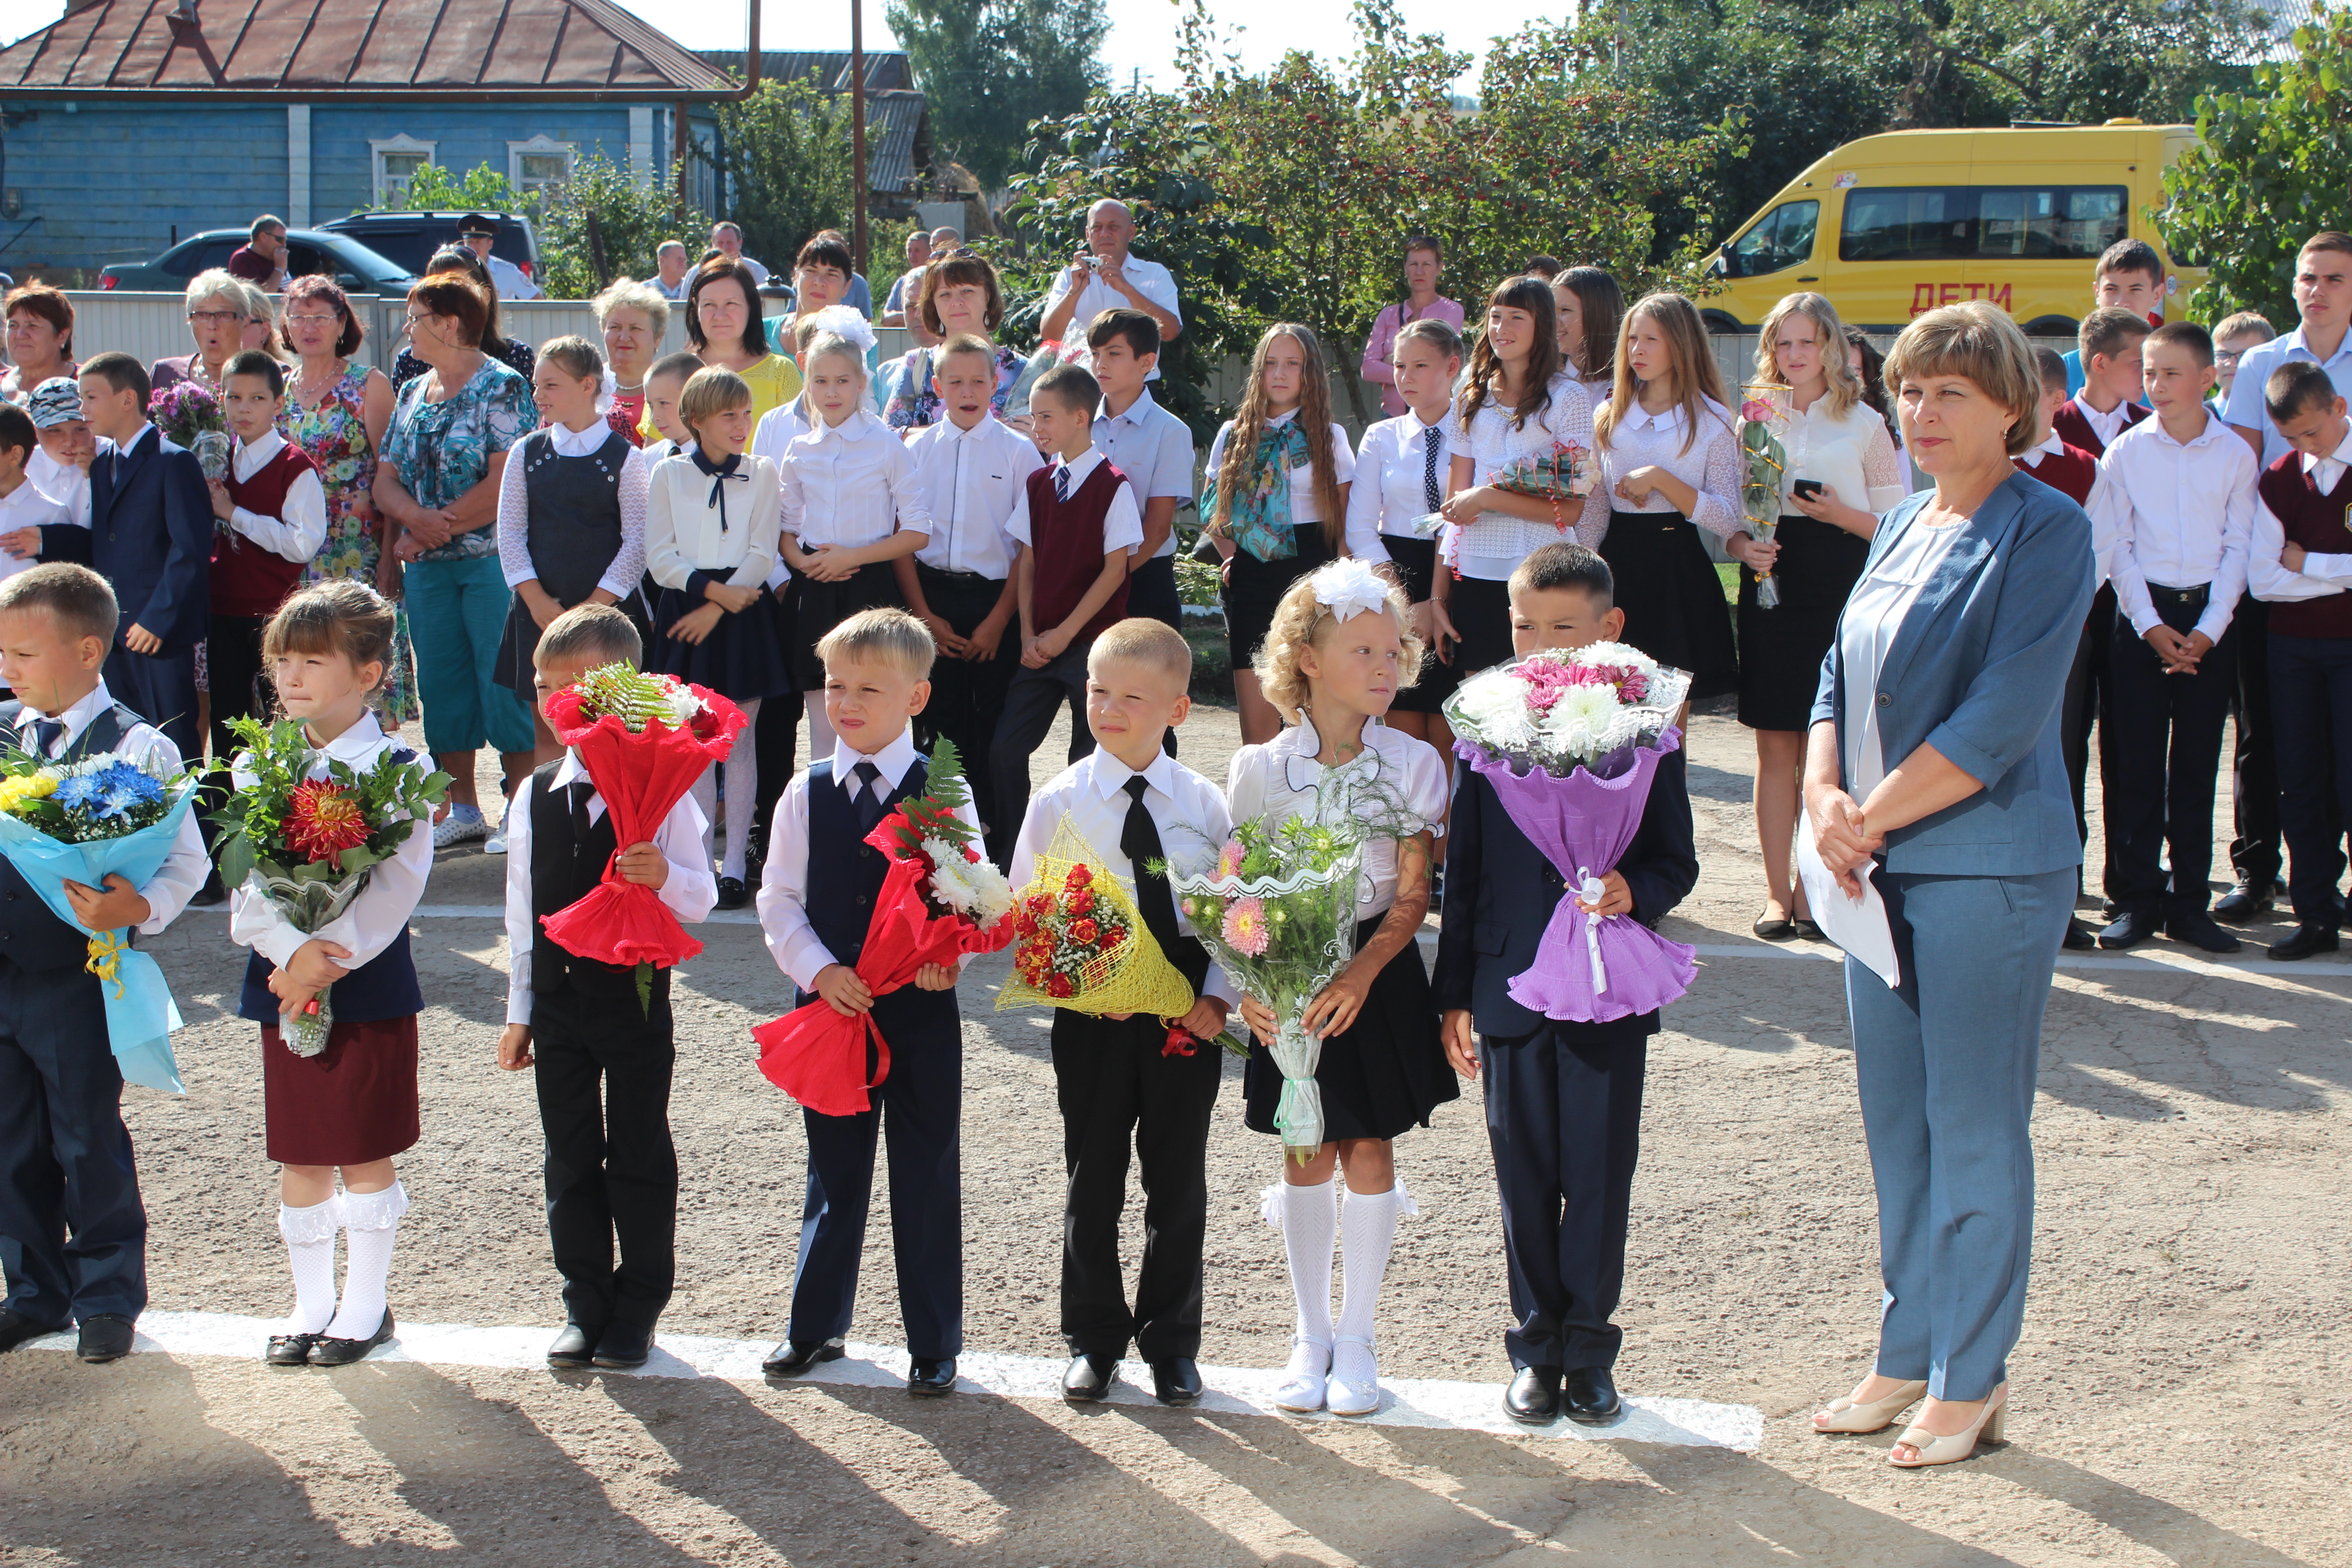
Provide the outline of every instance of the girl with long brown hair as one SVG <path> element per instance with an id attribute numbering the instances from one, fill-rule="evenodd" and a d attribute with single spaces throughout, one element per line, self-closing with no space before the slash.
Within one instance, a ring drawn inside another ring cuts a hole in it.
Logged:
<path id="1" fill-rule="evenodd" d="M 1622 290 L 1611 274 L 1601 268 L 1582 266 L 1570 268 L 1551 281 L 1558 312 L 1558 337 L 1564 359 L 1596 404 L 1606 399 L 1612 388 L 1614 346 L 1626 308 Z"/>
<path id="2" fill-rule="evenodd" d="M 1223 560 L 1224 601 L 1244 744 L 1263 744 L 1280 732 L 1282 717 L 1263 696 L 1250 666 L 1292 581 L 1345 552 L 1343 531 L 1355 456 L 1344 428 L 1331 420 L 1327 363 L 1319 342 L 1310 327 L 1279 322 L 1267 330 L 1255 348 L 1240 407 L 1213 440 L 1207 461 L 1209 492 L 1202 501 L 1208 531 Z"/>

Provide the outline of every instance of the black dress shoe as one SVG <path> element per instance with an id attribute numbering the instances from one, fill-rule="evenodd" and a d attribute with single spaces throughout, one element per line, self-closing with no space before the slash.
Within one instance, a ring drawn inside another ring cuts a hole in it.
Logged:
<path id="1" fill-rule="evenodd" d="M 2158 933 L 2158 922 L 2152 912 L 2143 909 L 2130 909 L 2123 910 L 2096 938 L 2099 948 L 2112 951 L 2126 949 L 2153 938 Z"/>
<path id="2" fill-rule="evenodd" d="M 1069 1402 L 1090 1403 L 1106 1398 L 1115 1379 L 1118 1362 L 1118 1357 L 1081 1354 L 1073 1357 L 1066 1367 L 1062 1382 L 1063 1397 Z"/>
<path id="3" fill-rule="evenodd" d="M 634 1370 L 646 1363 L 654 1344 L 654 1329 L 652 1325 L 639 1325 L 616 1321 L 606 1326 L 597 1338 L 593 1363 L 599 1368 L 613 1370 Z"/>
<path id="4" fill-rule="evenodd" d="M 1827 940 L 1823 931 L 1817 922 L 1806 916 L 1793 916 L 1790 922 L 1794 934 L 1801 939 L 1815 942 L 1823 942 Z"/>
<path id="5" fill-rule="evenodd" d="M 1202 1396 L 1203 1387 L 1195 1361 L 1189 1357 L 1175 1357 L 1149 1363 L 1155 1381 L 1154 1396 L 1161 1404 L 1173 1406 L 1188 1406 L 1198 1403 Z"/>
<path id="6" fill-rule="evenodd" d="M 718 882 L 717 908 L 723 910 L 740 909 L 749 902 L 749 894 L 743 880 L 734 877 L 720 877 Z"/>
<path id="7" fill-rule="evenodd" d="M 587 1329 L 575 1321 L 567 1321 L 557 1339 L 549 1347 L 546 1356 L 548 1365 L 554 1370 L 585 1370 L 593 1365 L 599 1331 Z"/>
<path id="8" fill-rule="evenodd" d="M 779 1344 L 761 1363 L 763 1375 L 774 1377 L 793 1377 L 802 1375 L 818 1364 L 842 1358 L 845 1353 L 843 1340 L 835 1339 L 804 1344 L 788 1341 Z"/>
<path id="9" fill-rule="evenodd" d="M 269 1338 L 265 1354 L 265 1363 L 271 1366 L 289 1367 L 307 1365 L 310 1351 L 320 1336 L 314 1333 L 276 1334 Z"/>
<path id="10" fill-rule="evenodd" d="M 1548 1426 L 1559 1415 L 1561 1371 L 1556 1367 L 1530 1366 L 1520 1369 L 1506 1391 L 1503 1401 L 1507 1415 L 1524 1426 Z"/>
<path id="11" fill-rule="evenodd" d="M 192 895 L 188 901 L 190 907 L 209 908 L 222 904 L 227 898 L 227 890 L 217 869 L 214 869 L 208 875 L 205 883 L 195 894 Z"/>
<path id="12" fill-rule="evenodd" d="M 2293 935 L 2271 946 L 2268 955 L 2274 960 L 2290 962 L 2303 960 L 2319 952 L 2338 951 L 2339 933 L 2332 927 L 2300 925 Z"/>
<path id="13" fill-rule="evenodd" d="M 394 1337 L 395 1321 L 388 1305 L 377 1330 L 367 1339 L 351 1339 L 322 1335 L 318 1338 L 310 1352 L 310 1364 L 322 1367 L 336 1367 L 357 1362 Z"/>
<path id="14" fill-rule="evenodd" d="M 2238 952 L 2242 945 L 2238 940 L 2221 929 L 2207 912 L 2200 910 L 2184 910 L 2176 913 L 2166 922 L 2165 932 L 2168 937 L 2194 946 L 2209 953 L 2224 954 Z"/>
<path id="15" fill-rule="evenodd" d="M 0 1352 L 5 1352 L 33 1340 L 61 1331 L 63 1325 L 43 1325 L 25 1315 L 7 1309 L 0 1309 Z"/>
<path id="16" fill-rule="evenodd" d="M 957 1366 L 954 1357 L 940 1358 L 911 1358 L 907 1389 L 910 1394 L 928 1396 L 943 1396 L 954 1389 L 957 1380 Z"/>
<path id="17" fill-rule="evenodd" d="M 1604 1425 L 1616 1419 L 1622 1410 L 1622 1401 L 1615 1386 L 1611 1371 L 1605 1367 L 1581 1367 L 1567 1372 L 1562 1390 L 1563 1411 L 1570 1420 L 1585 1426 Z"/>
<path id="18" fill-rule="evenodd" d="M 134 1334 L 132 1320 L 117 1314 L 99 1313 L 79 1321 L 77 1352 L 81 1361 L 94 1364 L 107 1363 L 122 1358 L 131 1352 Z"/>
<path id="19" fill-rule="evenodd" d="M 2246 923 L 2258 916 L 2274 910 L 2276 897 L 2265 885 L 2241 881 L 2233 889 L 2216 901 L 2210 912 L 2215 920 L 2231 924 Z"/>

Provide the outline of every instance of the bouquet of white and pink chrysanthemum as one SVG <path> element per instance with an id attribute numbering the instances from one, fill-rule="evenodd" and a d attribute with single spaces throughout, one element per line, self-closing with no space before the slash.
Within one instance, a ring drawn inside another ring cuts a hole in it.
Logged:
<path id="1" fill-rule="evenodd" d="M 1691 678 L 1622 643 L 1601 643 L 1576 649 L 1540 650 L 1467 679 L 1443 705 L 1456 737 L 1520 766 L 1565 776 L 1580 767 L 1597 770 L 1603 760 L 1637 745 L 1656 745 L 1688 694 Z"/>

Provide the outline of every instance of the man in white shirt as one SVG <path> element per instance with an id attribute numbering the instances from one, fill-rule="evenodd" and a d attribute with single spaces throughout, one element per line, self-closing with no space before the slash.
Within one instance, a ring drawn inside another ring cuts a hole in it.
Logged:
<path id="1" fill-rule="evenodd" d="M 719 251 L 730 260 L 740 262 L 751 271 L 758 285 L 765 286 L 771 272 L 763 264 L 743 254 L 740 227 L 732 222 L 721 221 L 712 226 L 709 236 L 709 247 Z"/>
<path id="2" fill-rule="evenodd" d="M 1047 342 L 1067 342 L 1074 333 L 1081 339 L 1100 312 L 1124 307 L 1144 311 L 1158 325 L 1163 343 L 1181 335 L 1182 325 L 1176 283 L 1167 267 L 1129 254 L 1139 228 L 1126 205 L 1106 198 L 1089 208 L 1086 248 L 1077 253 L 1071 266 L 1058 275 L 1048 295 L 1040 336 Z M 1148 380 L 1159 377 L 1155 367 Z"/>
<path id="3" fill-rule="evenodd" d="M 682 240 L 669 239 L 661 243 L 656 251 L 657 274 L 650 285 L 667 300 L 679 302 L 685 299 L 688 286 L 689 257 Z"/>
<path id="4" fill-rule="evenodd" d="M 482 214 L 467 214 L 459 221 L 461 241 L 481 259 L 501 302 L 544 299 L 544 291 L 520 268 L 491 253 L 497 232 L 493 221 Z"/>
<path id="5" fill-rule="evenodd" d="M 2256 477 L 2252 453 L 2203 403 L 2214 379 L 2211 340 L 2202 326 L 2181 321 L 2157 329 L 2144 343 L 2145 385 L 2154 416 L 2120 432 L 2101 460 L 2104 485 L 2094 526 L 2117 596 L 2118 618 L 2111 647 L 2105 802 L 2107 889 L 2121 912 L 2098 938 L 2101 948 L 2125 949 L 2162 931 L 2212 953 L 2234 952 L 2239 945 L 2207 912 L 2215 773 L 2223 725 L 2235 686 L 2238 643 L 2231 621 L 2246 584 Z M 2159 853 L 2169 848 L 2169 882 Z"/>
<path id="6" fill-rule="evenodd" d="M 919 231 L 909 234 L 905 244 L 906 269 L 890 288 L 878 325 L 892 327 L 915 326 L 919 333 L 920 321 L 910 322 L 908 316 L 919 299 L 923 270 L 931 258 L 931 242 L 929 234 Z"/>

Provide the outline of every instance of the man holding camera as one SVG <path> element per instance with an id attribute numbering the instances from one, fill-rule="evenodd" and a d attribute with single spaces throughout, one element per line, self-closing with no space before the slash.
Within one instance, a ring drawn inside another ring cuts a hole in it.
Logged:
<path id="1" fill-rule="evenodd" d="M 1129 307 L 1150 315 L 1159 326 L 1163 342 L 1181 333 L 1177 287 L 1167 267 L 1130 254 L 1129 247 L 1139 229 L 1126 205 L 1106 198 L 1089 208 L 1086 245 L 1065 272 L 1057 276 L 1047 300 L 1041 335 L 1046 341 L 1084 341 L 1087 330 L 1100 311 Z M 1150 379 L 1160 376 L 1155 367 Z"/>

